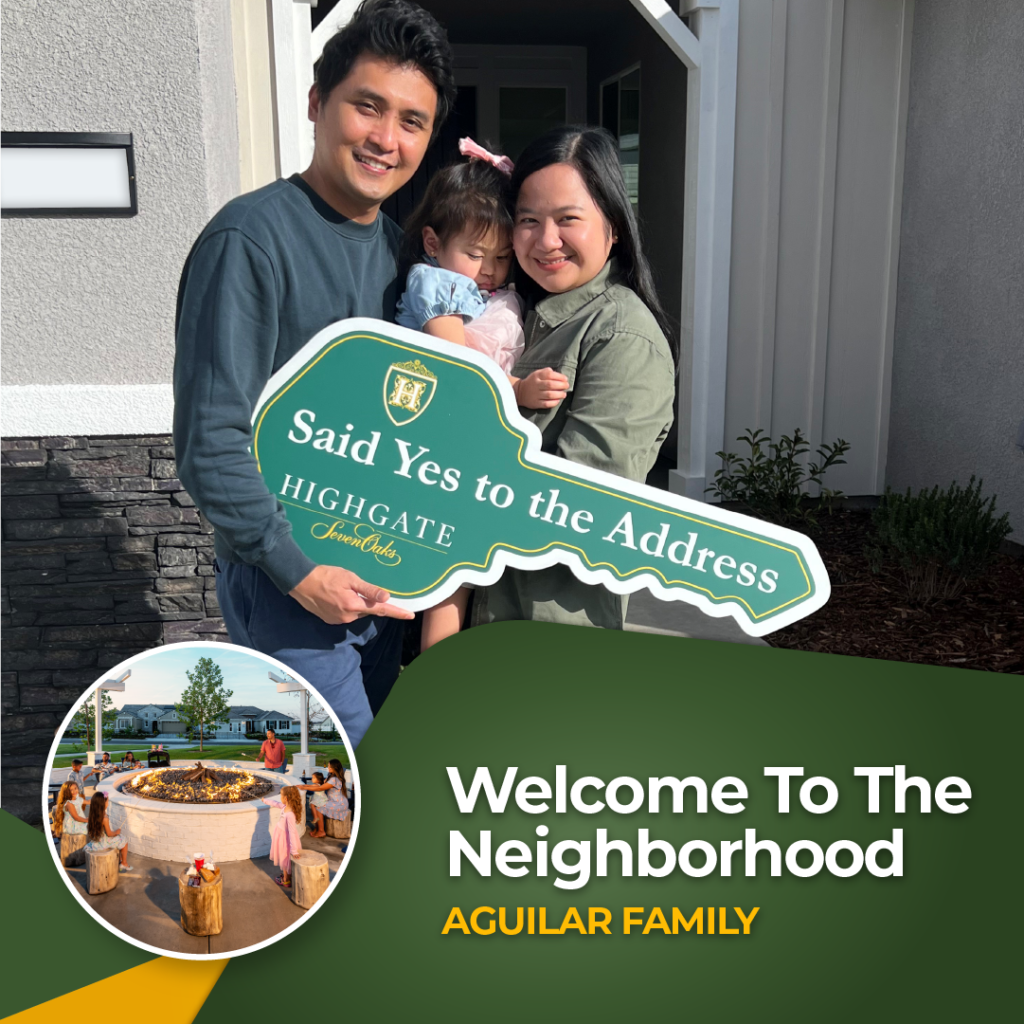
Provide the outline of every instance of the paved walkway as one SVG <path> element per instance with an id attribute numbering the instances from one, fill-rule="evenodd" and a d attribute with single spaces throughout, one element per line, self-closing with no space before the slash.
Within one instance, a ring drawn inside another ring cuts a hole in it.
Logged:
<path id="1" fill-rule="evenodd" d="M 716 618 L 706 615 L 696 607 L 680 601 L 662 601 L 654 597 L 649 591 L 644 590 L 630 595 L 628 605 L 626 631 L 632 631 L 758 645 L 767 645 L 763 639 L 746 635 L 732 617 Z"/>
<path id="2" fill-rule="evenodd" d="M 290 889 L 282 889 L 273 881 L 279 871 L 268 858 L 220 864 L 223 877 L 223 930 L 219 935 L 206 937 L 190 936 L 181 927 L 177 877 L 186 865 L 146 858 L 129 853 L 129 862 L 133 870 L 120 875 L 116 888 L 107 893 L 91 896 L 85 892 L 85 866 L 64 868 L 85 901 L 101 916 L 124 934 L 159 948 L 173 952 L 220 955 L 244 948 L 272 937 L 302 918 L 307 911 L 294 904 Z M 340 867 L 348 842 L 328 838 L 319 840 L 303 836 L 302 849 L 319 851 L 327 857 L 332 881 Z"/>

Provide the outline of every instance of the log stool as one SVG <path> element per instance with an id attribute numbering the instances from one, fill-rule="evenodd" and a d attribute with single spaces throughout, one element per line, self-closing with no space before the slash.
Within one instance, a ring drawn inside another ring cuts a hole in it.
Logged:
<path id="1" fill-rule="evenodd" d="M 180 923 L 184 931 L 192 935 L 203 936 L 219 934 L 223 929 L 222 912 L 222 875 L 218 873 L 211 883 L 201 879 L 201 885 L 197 887 L 188 885 L 187 867 L 179 876 Z"/>
<path id="2" fill-rule="evenodd" d="M 329 837 L 339 839 L 349 839 L 351 836 L 352 817 L 350 813 L 345 819 L 339 820 L 324 816 L 324 829 Z"/>
<path id="3" fill-rule="evenodd" d="M 94 895 L 108 892 L 116 887 L 119 874 L 119 855 L 117 850 L 113 848 L 98 850 L 89 850 L 85 851 L 86 877 L 86 888 L 89 895 Z"/>
<path id="4" fill-rule="evenodd" d="M 329 869 L 327 858 L 321 853 L 313 851 L 304 851 L 301 855 L 291 860 L 291 873 L 293 897 L 295 904 L 309 910 L 326 892 L 329 881 Z"/>
<path id="5" fill-rule="evenodd" d="M 66 866 L 78 866 L 85 863 L 84 847 L 88 837 L 84 834 L 73 834 L 63 833 L 61 837 L 61 863 Z"/>

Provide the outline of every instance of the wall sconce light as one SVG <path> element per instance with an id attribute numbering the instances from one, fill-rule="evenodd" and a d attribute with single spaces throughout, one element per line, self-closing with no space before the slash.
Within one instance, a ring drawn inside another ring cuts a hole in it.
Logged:
<path id="1" fill-rule="evenodd" d="M 0 213 L 4 217 L 109 217 L 134 216 L 138 213 L 132 133 L 54 132 L 4 132 L 0 141 Z"/>

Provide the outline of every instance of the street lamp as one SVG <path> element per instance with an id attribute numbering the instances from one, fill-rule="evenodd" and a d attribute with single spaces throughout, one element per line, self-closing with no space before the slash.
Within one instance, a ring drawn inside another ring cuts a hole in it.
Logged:
<path id="1" fill-rule="evenodd" d="M 131 675 L 131 670 L 129 669 L 116 678 L 103 681 L 97 688 L 95 692 L 95 729 L 96 735 L 95 750 L 88 754 L 88 764 L 92 766 L 101 761 L 102 731 L 102 701 L 103 691 L 125 692 L 125 682 Z"/>
<path id="2" fill-rule="evenodd" d="M 315 766 L 315 755 L 308 753 L 308 691 L 303 684 L 289 677 L 283 677 L 273 671 L 268 671 L 268 677 L 277 684 L 277 693 L 295 692 L 299 693 L 301 725 L 300 753 L 293 756 L 293 772 L 311 772 Z"/>

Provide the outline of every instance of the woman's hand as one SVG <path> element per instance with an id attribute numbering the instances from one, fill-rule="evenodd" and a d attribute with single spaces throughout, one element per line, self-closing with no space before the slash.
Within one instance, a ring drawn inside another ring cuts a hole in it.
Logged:
<path id="1" fill-rule="evenodd" d="M 518 405 L 530 409 L 545 409 L 554 408 L 564 399 L 568 389 L 568 377 L 550 368 L 543 368 L 533 372 L 525 378 L 510 377 Z"/>
<path id="2" fill-rule="evenodd" d="M 303 607 L 329 624 L 340 624 L 352 622 L 361 617 L 375 615 L 410 620 L 415 617 L 412 613 L 388 603 L 390 595 L 379 587 L 366 583 L 353 573 L 338 567 L 319 565 L 310 572 L 290 593 Z"/>

